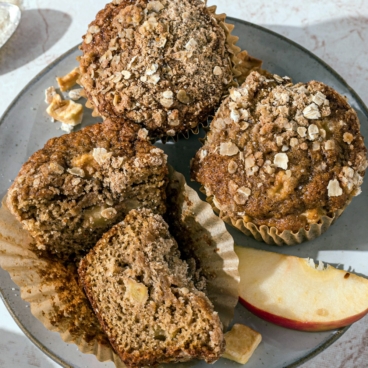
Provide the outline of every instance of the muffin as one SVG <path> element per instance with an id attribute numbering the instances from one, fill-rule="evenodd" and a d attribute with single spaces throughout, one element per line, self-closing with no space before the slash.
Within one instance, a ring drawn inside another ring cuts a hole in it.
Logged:
<path id="1" fill-rule="evenodd" d="M 284 244 L 295 244 L 315 237 L 325 230 L 343 210 L 353 197 L 359 194 L 365 170 L 367 166 L 366 151 L 357 115 L 345 98 L 325 84 L 315 81 L 293 85 L 288 77 L 252 72 L 241 87 L 231 89 L 230 95 L 222 104 L 212 122 L 203 147 L 198 151 L 192 163 L 192 178 L 202 184 L 211 203 L 219 211 L 221 217 L 247 234 L 269 243 Z"/>
<path id="2" fill-rule="evenodd" d="M 35 239 L 37 248 L 62 259 L 83 255 L 91 248 L 108 228 L 120 221 L 132 208 L 147 207 L 161 214 L 165 212 L 165 191 L 168 175 L 166 156 L 163 151 L 151 145 L 147 140 L 147 133 L 134 124 L 107 122 L 90 126 L 79 131 L 49 140 L 43 148 L 32 155 L 23 166 L 8 192 L 7 203 L 10 210 Z"/>
<path id="3" fill-rule="evenodd" d="M 161 217 L 150 210 L 142 209 L 131 211 L 124 220 L 109 230 L 81 262 L 79 268 L 80 279 L 94 310 L 114 349 L 127 367 L 154 366 L 161 363 L 182 362 L 195 358 L 204 360 L 209 363 L 216 361 L 224 350 L 224 339 L 220 320 L 208 298 L 195 288 L 188 273 L 188 265 L 181 259 L 177 244 L 168 231 L 168 226 Z"/>
<path id="4" fill-rule="evenodd" d="M 185 134 L 207 120 L 207 116 L 218 106 L 223 95 L 227 92 L 229 87 L 236 84 L 235 77 L 242 79 L 251 69 L 260 67 L 260 61 L 252 58 L 234 45 L 238 38 L 230 35 L 230 30 L 234 27 L 224 24 L 224 16 L 216 16 L 214 7 L 207 9 L 204 2 L 197 0 L 165 0 L 155 1 L 139 0 L 133 1 L 121 0 L 111 2 L 97 14 L 96 19 L 90 24 L 81 47 L 83 54 L 79 59 L 81 76 L 79 83 L 84 87 L 89 107 L 94 107 L 95 113 L 118 122 L 128 119 L 146 128 L 152 137 L 175 136 L 181 133 Z"/>

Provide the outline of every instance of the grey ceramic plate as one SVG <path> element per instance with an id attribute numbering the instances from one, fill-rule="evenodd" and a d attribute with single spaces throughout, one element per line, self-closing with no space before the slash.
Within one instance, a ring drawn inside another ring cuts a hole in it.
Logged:
<path id="1" fill-rule="evenodd" d="M 76 66 L 75 60 L 79 52 L 76 46 L 57 60 L 33 80 L 22 92 L 9 108 L 0 122 L 0 197 L 4 195 L 21 166 L 34 151 L 42 147 L 49 138 L 63 134 L 58 123 L 52 124 L 45 113 L 44 89 L 52 85 L 56 85 L 55 77 L 66 73 Z M 235 34 L 241 37 L 239 44 L 253 55 L 264 60 L 264 67 L 275 73 L 292 77 L 294 81 L 307 81 L 314 79 L 327 83 L 346 96 L 360 117 L 363 135 L 368 137 L 368 111 L 360 99 L 341 77 L 311 53 L 283 37 L 260 27 L 238 20 L 230 20 L 236 25 Z M 364 219 L 365 212 L 368 207 L 368 180 L 365 181 L 362 194 L 355 199 L 339 220 L 322 236 L 314 241 L 299 246 L 278 248 L 259 243 L 233 229 L 229 229 L 238 244 L 305 257 L 310 257 L 332 263 L 339 263 L 341 267 L 368 275 L 368 228 Z M 245 310 L 241 305 L 237 306 L 234 321 L 245 323 L 261 333 L 263 337 L 263 341 L 248 363 L 246 368 L 270 368 L 295 367 L 317 354 L 337 340 L 345 330 L 317 333 L 308 333 L 289 330 L 262 321 Z M 0 287 L 4 301 L 16 321 L 29 338 L 47 354 L 63 366 L 82 367 L 112 367 L 112 363 L 99 363 L 94 356 L 81 354 L 74 345 L 64 343 L 58 334 L 46 330 L 40 322 L 32 316 L 25 303 L 20 298 L 16 286 L 5 271 L 0 268 Z M 183 173 L 189 183 L 189 162 L 200 145 L 197 136 L 191 136 L 189 140 L 181 139 L 175 144 L 169 143 L 163 147 L 169 156 L 169 160 L 176 170 Z M 221 359 L 214 365 L 218 367 L 239 367 L 236 363 Z M 83 124 L 87 125 L 96 122 L 88 111 Z M 198 185 L 190 184 L 198 191 Z M 207 364 L 201 363 L 202 368 Z"/>

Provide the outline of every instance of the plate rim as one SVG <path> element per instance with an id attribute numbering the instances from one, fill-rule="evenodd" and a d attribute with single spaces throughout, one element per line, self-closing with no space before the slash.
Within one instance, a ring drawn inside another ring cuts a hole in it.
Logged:
<path id="1" fill-rule="evenodd" d="M 235 21 L 269 34 L 282 40 L 292 45 L 306 54 L 316 61 L 331 73 L 341 84 L 345 86 L 359 106 L 363 114 L 368 118 L 368 107 L 351 86 L 347 83 L 345 79 L 328 64 L 308 49 L 294 41 L 276 32 L 262 26 L 249 22 L 245 20 L 233 17 L 225 17 L 231 21 Z M 8 106 L 0 118 L 0 127 L 18 100 L 45 74 L 52 69 L 63 60 L 71 54 L 78 50 L 81 44 L 79 43 L 62 54 L 51 63 L 43 69 L 25 85 Z M 2 289 L 0 287 L 0 296 L 5 306 L 13 319 L 22 331 L 29 339 L 33 343 L 44 353 L 58 364 L 65 368 L 74 368 L 62 360 L 46 347 L 24 327 L 7 300 Z M 308 354 L 283 368 L 296 368 L 318 355 L 334 343 L 348 330 L 351 325 L 337 330 L 335 334 Z"/>
<path id="2" fill-rule="evenodd" d="M 63 361 L 59 358 L 50 350 L 39 341 L 37 339 L 33 334 L 26 329 L 20 321 L 14 311 L 11 307 L 4 295 L 2 288 L 0 288 L 0 297 L 4 304 L 6 308 L 18 326 L 29 340 L 34 344 L 46 355 L 64 368 L 74 368 Z M 11 276 L 7 273 L 9 277 Z M 8 272 L 6 271 L 4 270 L 4 272 Z"/>
<path id="3" fill-rule="evenodd" d="M 314 59 L 326 69 L 348 89 L 351 94 L 358 103 L 358 104 L 368 119 L 368 107 L 353 88 L 346 81 L 343 77 L 326 62 L 305 47 L 290 39 L 289 38 L 269 29 L 247 21 L 240 19 L 232 17 L 227 17 L 227 19 L 234 20 L 238 22 L 243 23 L 249 26 L 260 30 L 270 34 L 284 41 L 289 43 L 295 47 L 299 49 L 310 56 L 310 57 Z"/>

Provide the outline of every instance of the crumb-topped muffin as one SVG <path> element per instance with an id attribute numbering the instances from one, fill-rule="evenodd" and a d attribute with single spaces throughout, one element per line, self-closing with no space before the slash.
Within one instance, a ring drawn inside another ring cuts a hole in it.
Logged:
<path id="1" fill-rule="evenodd" d="M 164 152 L 150 144 L 147 139 L 147 132 L 134 124 L 120 124 L 107 121 L 105 123 L 89 126 L 79 131 L 49 140 L 43 148 L 32 155 L 23 166 L 8 192 L 7 203 L 10 210 L 36 240 L 37 247 L 61 258 L 85 254 L 97 241 L 108 228 L 120 221 L 132 208 L 147 207 L 162 215 L 165 211 L 165 190 L 168 178 L 168 171 Z"/>
<path id="2" fill-rule="evenodd" d="M 197 290 L 188 274 L 188 265 L 181 259 L 177 244 L 168 231 L 168 226 L 161 217 L 149 210 L 142 209 L 131 211 L 124 220 L 109 230 L 81 262 L 79 268 L 80 280 L 104 330 L 107 334 L 113 347 L 124 363 L 129 367 L 154 366 L 161 363 L 182 362 L 197 358 L 211 363 L 219 359 L 224 349 L 224 340 L 221 322 L 211 303 L 204 293 Z"/>
<path id="3" fill-rule="evenodd" d="M 203 184 L 207 195 L 223 217 L 246 232 L 247 224 L 254 224 L 258 229 L 263 226 L 277 229 L 277 234 L 287 231 L 295 233 L 302 229 L 308 230 L 312 224 L 321 223 L 322 217 L 332 217 L 346 206 L 354 196 L 359 194 L 367 164 L 365 147 L 357 114 L 350 106 L 345 98 L 323 83 L 315 81 L 293 85 L 290 78 L 252 72 L 241 87 L 232 89 L 229 96 L 222 104 L 211 124 L 204 146 L 198 151 L 192 163 L 192 178 Z"/>
<path id="4" fill-rule="evenodd" d="M 139 0 L 133 1 L 115 0 L 98 13 L 95 20 L 90 24 L 81 47 L 83 54 L 80 58 L 81 83 L 90 103 L 102 117 L 120 121 L 127 118 L 147 128 L 152 136 L 173 136 L 196 128 L 199 123 L 206 121 L 207 117 L 220 102 L 221 98 L 235 82 L 233 76 L 238 76 L 260 66 L 260 61 L 250 57 L 234 45 L 238 37 L 231 36 L 229 31 L 234 27 L 224 25 L 223 18 L 213 14 L 214 8 L 208 9 L 202 0 L 165 0 L 155 1 Z"/>

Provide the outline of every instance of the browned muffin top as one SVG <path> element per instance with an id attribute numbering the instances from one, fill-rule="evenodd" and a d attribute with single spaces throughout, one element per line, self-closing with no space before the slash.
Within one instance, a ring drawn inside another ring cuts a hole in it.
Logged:
<path id="1" fill-rule="evenodd" d="M 157 213 L 165 213 L 165 188 L 167 181 L 166 155 L 147 141 L 147 132 L 132 123 L 120 124 L 107 121 L 105 123 L 89 126 L 79 131 L 49 140 L 44 148 L 33 154 L 23 166 L 8 193 L 8 205 L 11 211 L 36 240 L 38 248 L 56 254 L 62 258 L 85 253 L 100 237 L 106 229 L 122 219 L 131 208 L 144 207 L 152 208 Z"/>
<path id="2" fill-rule="evenodd" d="M 207 9 L 204 2 L 197 0 L 169 0 L 151 1 L 143 0 L 131 1 L 124 0 L 112 2 L 97 14 L 96 19 L 90 25 L 81 48 L 83 55 L 80 59 L 81 83 L 84 87 L 87 95 L 102 117 L 120 121 L 124 117 L 143 125 L 155 136 L 172 136 L 196 127 L 198 123 L 203 122 L 219 103 L 222 95 L 233 81 L 232 68 L 225 33 L 214 16 Z"/>
<path id="3" fill-rule="evenodd" d="M 212 196 L 215 206 L 233 219 L 240 219 L 260 225 L 273 226 L 280 230 L 289 230 L 296 231 L 318 221 L 322 215 L 330 215 L 335 211 L 344 207 L 354 195 L 359 195 L 365 169 L 367 165 L 366 152 L 357 115 L 345 98 L 323 83 L 312 81 L 306 84 L 300 83 L 293 85 L 288 77 L 282 77 L 252 72 L 241 87 L 230 91 L 230 96 L 223 102 L 212 123 L 204 145 L 197 153 L 192 164 L 192 177 L 204 186 L 208 196 Z"/>
<path id="4" fill-rule="evenodd" d="M 124 220 L 109 230 L 81 262 L 79 268 L 81 282 L 101 324 L 115 350 L 128 367 L 155 366 L 160 363 L 181 362 L 196 358 L 205 360 L 209 363 L 216 361 L 224 350 L 224 341 L 220 319 L 208 298 L 195 288 L 188 273 L 188 264 L 181 259 L 177 244 L 168 231 L 168 226 L 161 217 L 146 209 L 130 211 Z"/>

